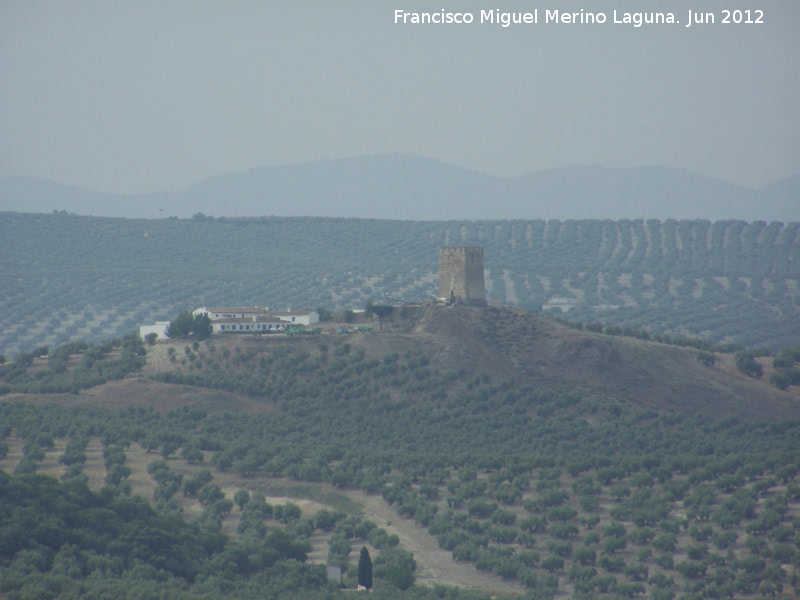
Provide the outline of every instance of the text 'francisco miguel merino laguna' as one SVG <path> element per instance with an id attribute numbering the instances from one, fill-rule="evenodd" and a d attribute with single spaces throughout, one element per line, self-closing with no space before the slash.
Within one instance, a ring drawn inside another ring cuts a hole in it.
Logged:
<path id="1" fill-rule="evenodd" d="M 497 24 L 503 27 L 509 27 L 515 24 L 537 24 L 541 23 L 546 24 L 622 24 L 637 27 L 654 24 L 675 24 L 680 23 L 673 12 L 625 12 L 614 10 L 610 18 L 605 12 L 590 12 L 582 10 L 578 12 L 571 12 L 556 10 L 536 9 L 532 12 L 506 12 L 498 9 L 490 10 L 481 10 L 479 14 L 470 12 L 453 12 L 442 10 L 438 12 L 408 12 L 397 8 L 394 12 L 394 23 L 399 24 L 463 24 L 482 23 Z M 759 24 L 763 22 L 763 11 L 722 10 L 719 23 L 754 23 Z M 689 10 L 685 27 L 690 27 L 694 24 L 712 24 L 716 22 L 714 13 L 701 13 Z"/>

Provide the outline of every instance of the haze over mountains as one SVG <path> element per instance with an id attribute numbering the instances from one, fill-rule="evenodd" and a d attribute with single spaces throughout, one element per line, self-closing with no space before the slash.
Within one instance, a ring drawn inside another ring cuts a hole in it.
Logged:
<path id="1" fill-rule="evenodd" d="M 11 177 L 0 180 L 0 210 L 22 212 L 65 211 L 78 214 L 126 218 L 189 217 L 199 212 L 212 216 L 317 216 L 425 220 L 462 219 L 623 219 L 628 218 L 793 221 L 800 221 L 800 174 L 755 190 L 681 169 L 652 166 L 617 168 L 573 166 L 537 172 L 507 179 L 450 165 L 441 161 L 404 154 L 383 154 L 261 168 L 209 178 L 183 191 L 122 195 L 70 187 L 49 180 L 26 177 Z"/>

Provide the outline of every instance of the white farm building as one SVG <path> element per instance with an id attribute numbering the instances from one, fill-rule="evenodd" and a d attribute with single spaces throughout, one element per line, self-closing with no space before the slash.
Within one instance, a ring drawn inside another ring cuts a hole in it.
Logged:
<path id="1" fill-rule="evenodd" d="M 201 307 L 192 312 L 194 316 L 206 315 L 212 320 L 213 333 L 252 333 L 281 331 L 289 327 L 300 325 L 311 325 L 319 322 L 319 314 L 314 311 L 270 311 L 266 308 L 256 307 Z"/>
<path id="2" fill-rule="evenodd" d="M 212 333 L 273 333 L 283 331 L 292 327 L 301 325 L 305 326 L 314 324 L 319 322 L 319 314 L 314 311 L 270 311 L 266 308 L 256 307 L 202 307 L 193 311 L 193 316 L 207 315 L 212 320 Z M 142 340 L 148 333 L 156 333 L 159 339 L 167 339 L 166 331 L 171 322 L 158 322 L 154 325 L 140 326 L 139 331 Z"/>
<path id="3" fill-rule="evenodd" d="M 284 330 L 288 325 L 286 322 L 274 317 L 255 316 L 248 318 L 225 318 L 216 320 L 212 320 L 212 333 L 230 333 L 275 332 Z"/>

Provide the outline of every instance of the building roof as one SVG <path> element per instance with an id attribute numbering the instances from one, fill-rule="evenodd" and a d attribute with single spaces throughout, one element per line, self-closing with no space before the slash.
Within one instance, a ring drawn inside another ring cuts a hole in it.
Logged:
<path id="1" fill-rule="evenodd" d="M 300 311 L 267 311 L 269 315 L 280 315 L 284 316 L 301 315 L 309 315 L 316 312 L 311 310 L 302 310 Z"/>
<path id="2" fill-rule="evenodd" d="M 215 313 L 240 313 L 244 314 L 248 313 L 255 314 L 261 314 L 267 312 L 266 309 L 258 307 L 203 307 L 202 310 Z"/>
<path id="3" fill-rule="evenodd" d="M 238 318 L 226 318 L 213 320 L 213 323 L 256 323 L 254 322 L 263 323 L 275 323 L 286 324 L 287 322 L 275 317 L 263 316 L 253 319 L 252 317 Z"/>

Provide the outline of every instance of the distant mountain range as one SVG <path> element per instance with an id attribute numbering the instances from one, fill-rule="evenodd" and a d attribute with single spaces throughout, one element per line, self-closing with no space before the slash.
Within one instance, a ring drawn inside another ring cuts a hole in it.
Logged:
<path id="1" fill-rule="evenodd" d="M 209 178 L 183 191 L 142 194 L 118 195 L 71 187 L 43 179 L 15 177 L 0 179 L 0 211 L 37 212 L 65 211 L 76 214 L 127 218 L 190 217 L 199 212 L 212 216 L 316 216 L 414 220 L 540 219 L 728 219 L 800 222 L 800 174 L 755 190 L 681 169 L 654 166 L 623 168 L 576 166 L 547 170 L 512 178 L 502 178 L 465 169 L 436 160 L 401 154 L 387 154 L 328 160 L 261 168 Z"/>

